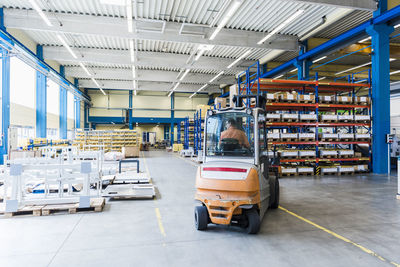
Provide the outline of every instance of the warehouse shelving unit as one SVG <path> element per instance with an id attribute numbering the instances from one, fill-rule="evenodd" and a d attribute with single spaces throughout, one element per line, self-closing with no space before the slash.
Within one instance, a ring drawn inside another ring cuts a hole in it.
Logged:
<path id="1" fill-rule="evenodd" d="M 73 144 L 78 146 L 82 149 L 98 150 L 103 147 L 105 152 L 114 151 L 121 152 L 123 147 L 134 146 L 138 146 L 139 142 L 139 138 L 137 132 L 134 130 L 77 130 L 75 134 L 75 138 Z"/>
<path id="2" fill-rule="evenodd" d="M 190 147 L 194 147 L 194 120 L 193 120 L 188 117 L 186 117 L 183 122 L 184 122 L 184 149 L 188 149 Z"/>
<path id="3" fill-rule="evenodd" d="M 370 70 L 368 73 L 368 79 L 356 80 L 357 73 L 345 76 L 346 82 L 319 82 L 317 73 L 315 81 L 266 79 L 260 78 L 260 69 L 258 63 L 243 72 L 245 79 L 239 75 L 238 83 L 240 95 L 263 95 L 267 98 L 266 109 L 267 113 L 272 113 L 275 119 L 267 120 L 267 133 L 276 137 L 277 133 L 283 137 L 287 133 L 291 137 L 304 133 L 312 134 L 310 140 L 298 138 L 281 138 L 268 140 L 269 150 L 273 152 L 279 161 L 277 165 L 281 171 L 285 168 L 313 167 L 316 174 L 320 174 L 321 168 L 333 166 L 339 163 L 338 172 L 342 169 L 348 165 L 347 171 L 353 168 L 357 171 L 357 164 L 363 163 L 362 171 L 371 169 L 371 137 L 358 140 L 353 138 L 340 140 L 339 138 L 326 140 L 321 139 L 322 134 L 329 133 L 356 136 L 362 133 L 370 136 L 371 132 L 371 78 Z M 338 156 L 326 157 L 321 155 L 320 151 L 331 150 L 337 151 L 340 149 L 353 150 L 352 156 L 341 157 L 338 151 Z M 315 151 L 314 156 L 307 158 L 292 155 L 285 158 L 283 151 Z M 303 121 L 292 119 L 283 119 L 283 114 L 293 114 L 299 118 L 303 114 L 312 114 L 316 120 Z M 345 121 L 323 120 L 323 115 L 331 114 L 335 118 L 346 115 L 351 119 Z M 361 90 L 366 96 L 362 99 L 367 99 L 366 103 L 353 102 Z M 359 115 L 368 115 L 368 119 L 364 121 L 357 121 L 353 120 Z M 363 154 L 354 150 L 356 146 L 365 146 L 362 150 Z M 331 104 L 324 101 L 327 95 L 331 96 Z M 248 100 L 243 104 L 250 106 L 255 105 Z M 250 68 L 258 67 L 256 72 L 250 72 Z M 291 136 L 290 133 L 295 133 Z"/>
<path id="4" fill-rule="evenodd" d="M 201 109 L 197 111 L 196 111 L 194 115 L 194 151 L 197 156 L 198 152 L 202 150 L 202 145 L 204 134 L 204 119 L 202 116 L 202 111 Z"/>

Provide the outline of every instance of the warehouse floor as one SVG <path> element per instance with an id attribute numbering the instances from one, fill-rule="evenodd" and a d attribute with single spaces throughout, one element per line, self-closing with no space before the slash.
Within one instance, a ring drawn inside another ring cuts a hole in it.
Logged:
<path id="1" fill-rule="evenodd" d="M 246 235 L 239 228 L 210 226 L 206 232 L 195 231 L 193 220 L 195 164 L 170 153 L 158 151 L 146 152 L 146 164 L 159 192 L 156 200 L 113 201 L 100 213 L 83 213 L 71 215 L 56 215 L 45 217 L 22 217 L 0 220 L 0 266 L 222 266 L 390 266 L 400 262 L 400 201 L 395 199 L 396 185 L 394 177 L 366 175 L 357 177 L 287 178 L 281 179 L 281 209 L 269 212 L 263 220 L 259 235 Z"/>

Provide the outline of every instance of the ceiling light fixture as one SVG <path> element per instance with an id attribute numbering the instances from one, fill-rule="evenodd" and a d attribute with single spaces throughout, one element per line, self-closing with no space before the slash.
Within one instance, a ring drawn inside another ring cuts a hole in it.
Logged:
<path id="1" fill-rule="evenodd" d="M 396 71 L 390 72 L 390 75 L 394 75 L 395 74 L 400 73 L 400 70 L 398 70 Z"/>
<path id="2" fill-rule="evenodd" d="M 214 77 L 208 82 L 211 83 L 214 81 L 225 72 L 223 71 L 222 71 Z"/>
<path id="3" fill-rule="evenodd" d="M 228 69 L 235 65 L 241 60 L 245 57 L 249 55 L 252 51 L 253 50 L 249 50 L 247 51 L 238 58 L 227 67 Z"/>
<path id="4" fill-rule="evenodd" d="M 193 94 L 188 97 L 191 98 L 197 94 L 196 92 L 194 93 Z"/>
<path id="5" fill-rule="evenodd" d="M 57 37 L 63 45 L 73 57 L 73 58 L 77 59 L 77 57 L 73 50 L 71 48 L 67 43 L 66 41 L 61 35 L 57 34 Z"/>
<path id="6" fill-rule="evenodd" d="M 371 39 L 371 37 L 368 37 L 359 41 L 358 42 L 358 43 L 362 43 L 367 41 Z"/>
<path id="7" fill-rule="evenodd" d="M 362 64 L 348 69 L 335 73 L 335 75 L 339 75 L 353 70 L 359 68 L 367 66 L 371 64 L 371 62 L 367 62 L 367 63 Z"/>
<path id="8" fill-rule="evenodd" d="M 196 61 L 202 56 L 205 51 L 206 50 L 199 50 L 195 58 L 193 59 Z"/>
<path id="9" fill-rule="evenodd" d="M 317 80 L 320 81 L 326 79 L 328 77 L 322 77 Z"/>
<path id="10" fill-rule="evenodd" d="M 199 45 L 197 49 L 198 49 L 198 52 L 195 58 L 193 59 L 196 61 L 203 55 L 205 51 L 209 51 L 213 49 L 214 47 L 214 45 L 202 44 L 200 45 Z"/>
<path id="11" fill-rule="evenodd" d="M 320 61 L 328 57 L 326 56 L 322 56 L 324 57 L 321 57 L 311 62 L 315 63 Z"/>
<path id="12" fill-rule="evenodd" d="M 136 71 L 135 66 L 132 65 L 132 76 L 134 80 L 136 77 Z"/>
<path id="13" fill-rule="evenodd" d="M 263 43 L 281 30 L 298 17 L 306 11 L 302 9 L 301 9 L 299 10 L 298 10 L 291 16 L 285 21 L 272 31 L 269 33 L 257 43 L 259 45 Z"/>
<path id="14" fill-rule="evenodd" d="M 100 90 L 103 94 L 103 95 L 107 95 L 106 94 L 97 81 L 93 78 L 91 78 L 91 79 Z"/>
<path id="15" fill-rule="evenodd" d="M 52 26 L 53 26 L 52 24 L 42 10 L 38 5 L 35 0 L 29 0 L 29 1 L 33 8 L 39 15 L 46 24 L 51 27 Z"/>
<path id="16" fill-rule="evenodd" d="M 132 2 L 131 0 L 127 0 L 126 8 L 127 24 L 128 28 L 128 32 L 131 33 L 133 32 L 133 21 L 132 6 Z"/>
<path id="17" fill-rule="evenodd" d="M 288 72 L 292 73 L 297 71 L 299 69 L 296 68 L 290 71 Z"/>
<path id="18" fill-rule="evenodd" d="M 179 80 L 182 81 L 186 75 L 190 72 L 190 69 L 186 69 L 186 70 L 183 74 Z"/>
<path id="19" fill-rule="evenodd" d="M 86 75 L 92 76 L 89 71 L 84 65 L 82 62 L 79 62 L 80 67 L 88 74 Z"/>
<path id="20" fill-rule="evenodd" d="M 399 27 L 400 27 L 400 24 L 398 24 L 394 26 L 395 29 Z"/>
<path id="21" fill-rule="evenodd" d="M 135 57 L 134 44 L 134 40 L 132 39 L 129 40 L 129 45 L 131 60 L 131 62 L 135 62 Z"/>
<path id="22" fill-rule="evenodd" d="M 209 38 L 209 40 L 211 40 L 215 39 L 215 38 L 220 31 L 228 22 L 242 3 L 242 1 L 235 1 L 231 6 L 229 10 L 227 11 L 225 15 L 212 34 Z"/>
<path id="23" fill-rule="evenodd" d="M 272 79 L 278 79 L 284 76 L 282 75 L 284 74 L 277 76 Z"/>

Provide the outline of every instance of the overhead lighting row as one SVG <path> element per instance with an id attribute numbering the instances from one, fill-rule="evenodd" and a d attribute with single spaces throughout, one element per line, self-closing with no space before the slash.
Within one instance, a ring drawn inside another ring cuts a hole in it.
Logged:
<path id="1" fill-rule="evenodd" d="M 92 77 L 91 79 L 100 90 L 103 94 L 103 95 L 107 95 L 106 94 L 98 82 Z"/>
<path id="2" fill-rule="evenodd" d="M 221 30 L 228 22 L 242 3 L 242 1 L 235 1 L 231 6 L 229 10 L 228 10 L 223 18 L 209 38 L 209 40 L 214 40 L 217 35 Z"/>

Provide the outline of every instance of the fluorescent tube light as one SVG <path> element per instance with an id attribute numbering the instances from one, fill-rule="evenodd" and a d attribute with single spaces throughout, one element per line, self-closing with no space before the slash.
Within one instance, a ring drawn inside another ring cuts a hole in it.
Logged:
<path id="1" fill-rule="evenodd" d="M 127 0 L 126 11 L 128 31 L 130 33 L 134 32 L 133 31 L 133 21 L 132 16 L 133 18 L 132 9 L 132 0 Z"/>
<path id="2" fill-rule="evenodd" d="M 305 10 L 301 9 L 297 11 L 285 21 L 272 31 L 269 33 L 256 44 L 260 44 L 259 45 L 263 43 L 277 33 L 302 14 L 303 14 Z"/>
<path id="3" fill-rule="evenodd" d="M 369 62 L 362 64 L 358 66 L 353 67 L 339 72 L 337 73 L 335 73 L 335 75 L 339 75 L 353 70 L 359 68 L 370 65 L 371 63 L 372 62 Z"/>
<path id="4" fill-rule="evenodd" d="M 133 39 L 130 39 L 129 42 L 130 54 L 131 58 L 131 62 L 134 62 L 135 60 L 135 54 L 134 47 L 134 43 Z"/>
<path id="5" fill-rule="evenodd" d="M 66 42 L 65 40 L 61 35 L 57 34 L 57 37 L 63 45 L 73 57 L 74 58 L 76 59 L 77 57 L 73 50 L 71 48 Z"/>
<path id="6" fill-rule="evenodd" d="M 110 5 L 125 6 L 125 2 L 127 1 L 123 0 L 100 0 L 100 2 L 101 4 Z"/>
<path id="7" fill-rule="evenodd" d="M 371 39 L 371 37 L 367 37 L 367 38 L 361 40 L 357 43 L 362 43 L 367 41 Z"/>
<path id="8" fill-rule="evenodd" d="M 182 81 L 186 75 L 190 72 L 190 69 L 186 69 L 186 70 L 183 74 L 179 80 Z"/>
<path id="9" fill-rule="evenodd" d="M 320 81 L 326 79 L 328 77 L 322 77 L 317 80 Z"/>
<path id="10" fill-rule="evenodd" d="M 92 76 L 89 71 L 84 65 L 82 62 L 79 62 L 79 64 L 84 71 L 90 76 Z"/>
<path id="11" fill-rule="evenodd" d="M 106 94 L 102 88 L 101 87 L 99 88 L 100 90 L 103 94 L 103 95 L 107 95 Z"/>
<path id="12" fill-rule="evenodd" d="M 400 24 L 398 24 L 394 26 L 395 29 L 399 27 L 400 27 Z"/>
<path id="13" fill-rule="evenodd" d="M 400 73 L 400 70 L 398 70 L 396 71 L 390 72 L 390 76 L 391 75 L 395 74 Z"/>
<path id="14" fill-rule="evenodd" d="M 278 79 L 284 76 L 282 75 L 284 74 L 277 76 L 272 79 Z"/>
<path id="15" fill-rule="evenodd" d="M 136 71 L 135 66 L 132 66 L 132 76 L 134 80 L 136 77 Z"/>
<path id="16" fill-rule="evenodd" d="M 195 58 L 193 59 L 196 61 L 202 56 L 205 51 L 206 50 L 202 50 L 198 51 L 198 52 Z"/>
<path id="17" fill-rule="evenodd" d="M 197 92 L 199 92 L 204 89 L 204 88 L 208 86 L 208 84 L 204 84 L 202 87 L 197 90 Z"/>
<path id="18" fill-rule="evenodd" d="M 174 87 L 172 90 L 173 91 L 175 91 L 180 84 L 179 81 Z"/>
<path id="19" fill-rule="evenodd" d="M 214 77 L 208 82 L 211 83 L 214 81 L 225 72 L 223 71 L 222 71 Z"/>
<path id="20" fill-rule="evenodd" d="M 137 80 L 133 80 L 133 89 L 136 89 L 137 86 L 136 81 Z"/>
<path id="21" fill-rule="evenodd" d="M 252 50 L 249 50 L 247 51 L 238 58 L 227 67 L 228 69 L 235 65 L 241 60 L 252 52 Z"/>
<path id="22" fill-rule="evenodd" d="M 174 91 L 170 91 L 168 95 L 169 98 L 172 94 L 173 92 Z"/>
<path id="23" fill-rule="evenodd" d="M 326 56 L 322 56 L 324 57 L 321 57 L 311 62 L 315 63 L 320 61 L 328 57 Z"/>
<path id="24" fill-rule="evenodd" d="M 228 22 L 242 3 L 242 1 L 235 1 L 231 6 L 229 10 L 227 11 L 225 15 L 212 34 L 209 38 L 209 40 L 211 40 L 215 39 L 215 38 L 220 31 Z"/>
<path id="25" fill-rule="evenodd" d="M 296 67 L 295 69 L 291 70 L 290 73 L 292 73 L 298 70 Z"/>
<path id="26" fill-rule="evenodd" d="M 197 94 L 196 92 L 194 93 L 193 94 L 188 97 L 191 98 Z"/>
<path id="27" fill-rule="evenodd" d="M 95 85 L 98 87 L 100 87 L 99 83 L 93 78 L 90 79 L 95 83 Z"/>
<path id="28" fill-rule="evenodd" d="M 51 27 L 52 26 L 53 26 L 52 24 L 42 10 L 37 4 L 35 0 L 29 0 L 29 1 L 33 8 L 39 15 L 46 24 Z"/>

